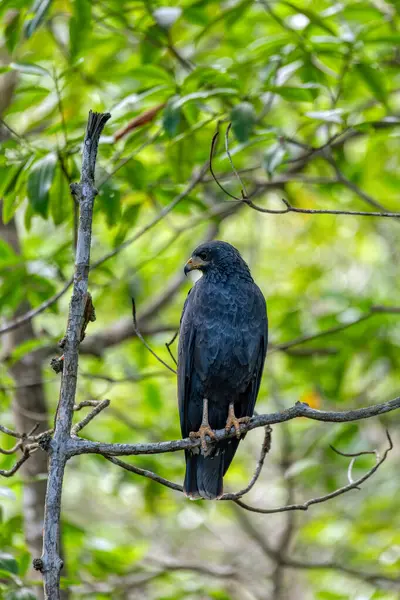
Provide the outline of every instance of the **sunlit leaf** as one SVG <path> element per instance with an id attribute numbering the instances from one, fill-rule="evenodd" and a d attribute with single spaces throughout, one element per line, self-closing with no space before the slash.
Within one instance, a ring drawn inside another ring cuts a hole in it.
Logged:
<path id="1" fill-rule="evenodd" d="M 49 72 L 44 68 L 40 66 L 35 64 L 15 62 L 11 62 L 9 66 L 13 69 L 25 74 L 34 75 L 45 76 L 49 75 Z"/>
<path id="2" fill-rule="evenodd" d="M 388 101 L 385 81 L 378 69 L 365 62 L 361 62 L 356 65 L 357 70 L 363 79 L 365 83 L 370 89 L 373 93 L 377 100 L 386 106 Z"/>

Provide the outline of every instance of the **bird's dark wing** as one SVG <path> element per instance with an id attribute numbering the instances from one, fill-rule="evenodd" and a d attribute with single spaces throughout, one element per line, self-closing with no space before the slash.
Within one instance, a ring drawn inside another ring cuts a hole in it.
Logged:
<path id="1" fill-rule="evenodd" d="M 188 316 L 191 310 L 193 302 L 193 293 L 191 297 L 192 288 L 187 295 L 182 312 L 180 324 L 178 354 L 178 400 L 180 420 L 182 436 L 187 437 L 189 433 L 187 419 L 188 402 L 193 365 L 195 340 L 195 328 L 192 320 Z"/>
<path id="2" fill-rule="evenodd" d="M 249 348 L 255 348 L 257 349 L 253 356 L 253 360 L 250 361 L 249 365 L 252 375 L 249 386 L 245 393 L 244 412 L 242 416 L 252 416 L 260 386 L 268 344 L 268 322 L 266 310 L 265 300 L 260 290 L 257 288 L 257 301 L 254 306 L 252 318 L 254 322 L 259 324 L 259 327 L 251 330 L 247 341 Z"/>

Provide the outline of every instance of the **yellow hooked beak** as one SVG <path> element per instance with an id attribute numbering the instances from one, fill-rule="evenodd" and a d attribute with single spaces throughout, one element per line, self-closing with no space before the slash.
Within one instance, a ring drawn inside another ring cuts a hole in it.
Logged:
<path id="1" fill-rule="evenodd" d="M 192 256 L 187 262 L 184 268 L 184 272 L 186 276 L 190 271 L 194 270 L 199 269 L 206 264 L 203 260 L 196 256 L 194 257 Z"/>

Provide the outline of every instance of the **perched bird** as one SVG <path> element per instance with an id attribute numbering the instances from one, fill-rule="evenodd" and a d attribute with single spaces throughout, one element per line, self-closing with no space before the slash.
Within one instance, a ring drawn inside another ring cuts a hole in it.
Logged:
<path id="1" fill-rule="evenodd" d="M 201 439 L 201 446 L 185 452 L 186 468 L 184 491 L 189 498 L 217 499 L 223 494 L 223 478 L 236 452 L 240 439 L 240 423 L 248 420 L 252 416 L 259 388 L 267 349 L 268 328 L 265 298 L 253 280 L 249 268 L 237 250 L 227 242 L 213 241 L 202 244 L 196 248 L 184 268 L 185 274 L 194 269 L 200 270 L 203 274 L 190 291 L 185 302 L 181 318 L 178 357 L 178 396 L 182 437 L 197 437 Z M 213 430 L 225 428 L 229 432 L 233 425 L 238 436 L 219 442 L 206 444 L 206 436 L 215 437 Z"/>

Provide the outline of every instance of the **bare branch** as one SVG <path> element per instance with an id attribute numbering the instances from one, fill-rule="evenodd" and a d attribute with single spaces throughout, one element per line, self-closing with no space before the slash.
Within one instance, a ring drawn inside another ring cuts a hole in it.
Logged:
<path id="1" fill-rule="evenodd" d="M 66 282 L 62 289 L 47 300 L 42 303 L 37 307 L 28 311 L 23 315 L 17 318 L 0 328 L 0 336 L 12 330 L 17 328 L 26 323 L 44 311 L 60 299 L 67 291 L 73 283 L 73 279 L 72 278 Z"/>
<path id="2" fill-rule="evenodd" d="M 225 149 L 233 172 L 241 187 L 241 191 L 242 199 L 246 199 L 248 196 L 247 191 L 243 182 L 238 172 L 235 167 L 230 153 L 229 146 L 229 135 L 232 124 L 233 123 L 229 123 L 227 129 L 226 128 L 225 141 Z"/>
<path id="3" fill-rule="evenodd" d="M 212 139 L 210 152 L 209 165 L 210 171 L 213 179 L 221 190 L 228 196 L 234 200 L 241 202 L 244 198 L 239 198 L 233 195 L 221 185 L 216 176 L 214 172 L 212 162 L 217 142 L 219 136 L 219 132 L 218 128 Z"/>
<path id="4" fill-rule="evenodd" d="M 263 509 L 250 506 L 244 503 L 240 500 L 235 500 L 236 504 L 249 511 L 264 514 L 272 514 L 282 512 L 298 510 L 306 511 L 311 505 L 322 503 L 346 493 L 354 489 L 360 489 L 359 486 L 372 476 L 376 472 L 386 459 L 388 454 L 393 448 L 393 444 L 389 432 L 386 430 L 386 434 L 389 444 L 382 457 L 376 463 L 366 474 L 355 481 L 351 481 L 348 485 L 342 487 L 326 495 L 311 499 L 303 503 L 289 505 L 281 507 L 269 509 Z"/>
<path id="5" fill-rule="evenodd" d="M 21 434 L 10 429 L 4 426 L 0 425 L 0 431 L 15 438 L 20 439 L 22 438 L 24 434 Z"/>
<path id="6" fill-rule="evenodd" d="M 27 434 L 21 434 L 20 436 L 20 440 L 10 449 L 4 449 L 0 448 L 0 454 L 6 455 L 10 455 L 13 454 L 19 450 L 17 449 L 23 448 L 23 446 L 24 442 L 32 439 L 33 434 L 38 428 L 40 426 L 39 423 L 36 423 Z"/>
<path id="7" fill-rule="evenodd" d="M 63 477 L 67 456 L 65 451 L 70 434 L 76 390 L 79 345 L 81 340 L 82 328 L 87 297 L 93 206 L 97 191 L 94 185 L 95 168 L 99 138 L 106 122 L 111 118 L 109 114 L 94 113 L 90 111 L 83 147 L 81 179 L 79 184 L 72 184 L 71 191 L 79 202 L 80 212 L 73 291 L 70 304 L 64 350 L 64 365 L 62 377 L 59 403 L 54 436 L 50 443 L 49 475 L 47 484 L 42 558 L 35 561 L 35 566 L 43 572 L 45 596 L 46 600 L 60 600 L 60 573 L 63 564 L 58 551 L 60 531 L 61 498 Z"/>
<path id="8" fill-rule="evenodd" d="M 168 343 L 167 341 L 165 345 L 171 357 L 175 364 L 176 365 L 178 364 L 176 359 L 172 352 L 171 348 L 170 347 L 173 343 L 177 337 L 179 333 L 179 329 L 178 328 L 174 335 Z"/>
<path id="9" fill-rule="evenodd" d="M 132 297 L 132 312 L 133 324 L 134 330 L 136 335 L 153 356 L 170 371 L 176 374 L 176 370 L 171 367 L 162 359 L 156 354 L 145 340 L 141 334 L 138 329 L 136 318 L 136 309 L 134 300 Z"/>
<path id="10" fill-rule="evenodd" d="M 80 431 L 95 417 L 103 410 L 110 405 L 110 400 L 106 399 L 100 402 L 95 406 L 94 410 L 89 413 L 86 417 L 74 426 L 72 427 L 71 431 L 71 435 L 76 435 Z M 74 406 L 74 410 L 76 410 L 75 408 Z"/>
<path id="11" fill-rule="evenodd" d="M 149 478 L 158 483 L 176 491 L 183 492 L 183 486 L 170 481 L 158 475 L 151 471 L 137 467 L 133 465 L 124 462 L 118 459 L 113 456 L 104 455 L 105 458 L 114 464 L 126 470 L 145 477 Z"/>
<path id="12" fill-rule="evenodd" d="M 231 122 L 227 128 L 225 138 L 225 148 L 233 172 L 241 187 L 241 198 L 234 196 L 221 185 L 216 176 L 212 168 L 212 159 L 216 142 L 219 134 L 218 130 L 214 135 L 211 146 L 210 159 L 210 169 L 213 179 L 224 193 L 235 200 L 243 202 L 251 208 L 259 212 L 269 214 L 276 214 L 299 213 L 304 214 L 345 215 L 373 217 L 394 218 L 400 218 L 400 213 L 385 211 L 385 207 L 373 199 L 356 185 L 345 177 L 339 169 L 331 154 L 325 157 L 335 170 L 337 178 L 335 183 L 341 183 L 353 191 L 360 197 L 376 208 L 380 208 L 382 212 L 351 211 L 347 210 L 313 209 L 297 208 L 293 206 L 284 198 L 281 199 L 285 206 L 283 209 L 273 209 L 263 208 L 255 204 L 250 198 L 260 192 L 260 185 L 257 186 L 252 193 L 248 194 L 241 178 L 233 162 L 229 149 L 229 133 L 231 126 Z M 319 151 L 327 148 L 330 144 L 325 144 Z M 268 182 L 269 185 L 274 184 L 276 187 L 276 182 Z M 314 151 L 306 155 L 308 159 Z"/>
<path id="13" fill-rule="evenodd" d="M 266 427 L 264 440 L 262 445 L 261 452 L 254 474 L 248 485 L 242 490 L 236 493 L 228 493 L 223 495 L 219 500 L 233 500 L 239 498 L 248 492 L 255 484 L 261 472 L 266 455 L 270 449 L 270 435 L 272 431 L 270 427 Z M 183 492 L 183 486 L 170 481 L 158 475 L 151 471 L 140 468 L 122 461 L 112 456 L 104 455 L 107 460 L 124 469 L 139 475 L 149 478 L 158 483 L 176 491 Z"/>
<path id="14" fill-rule="evenodd" d="M 15 474 L 18 470 L 29 458 L 31 454 L 31 451 L 27 448 L 26 448 L 22 456 L 15 464 L 11 469 L 7 470 L 0 470 L 0 475 L 4 477 L 10 477 Z"/>
<path id="15" fill-rule="evenodd" d="M 291 213 L 312 214 L 335 215 L 342 215 L 363 216 L 370 217 L 393 218 L 400 218 L 400 212 L 372 212 L 360 211 L 342 210 L 320 209 L 315 209 L 297 208 L 291 205 L 286 199 L 282 198 L 282 202 L 285 204 L 286 208 L 282 209 L 271 209 L 263 208 L 253 203 L 248 197 L 244 197 L 243 200 L 248 206 L 261 213 L 274 214 L 284 214 Z"/>
<path id="16" fill-rule="evenodd" d="M 223 494 L 220 500 L 234 500 L 238 499 L 249 492 L 253 487 L 257 481 L 261 473 L 264 464 L 265 458 L 269 451 L 271 447 L 271 434 L 272 430 L 270 426 L 266 426 L 265 429 L 264 439 L 262 444 L 259 458 L 257 462 L 256 468 L 252 477 L 248 485 L 244 488 L 238 492 L 234 493 L 227 493 Z"/>
<path id="17" fill-rule="evenodd" d="M 279 412 L 252 417 L 248 423 L 242 423 L 239 428 L 242 434 L 259 427 L 285 422 L 300 417 L 305 417 L 313 420 L 327 422 L 349 422 L 373 417 L 387 413 L 400 408 L 400 397 L 393 400 L 380 404 L 358 409 L 337 412 L 329 411 L 322 411 L 312 408 L 303 402 L 298 402 L 292 407 Z M 155 454 L 179 451 L 196 447 L 200 445 L 200 441 L 196 439 L 185 438 L 187 439 L 153 443 L 123 444 L 112 444 L 92 441 L 81 438 L 68 439 L 66 451 L 69 457 L 86 453 L 91 453 L 116 456 L 150 454 Z M 236 436 L 233 427 L 230 433 L 226 434 L 225 429 L 215 431 L 215 441 L 219 441 Z"/>
<path id="18" fill-rule="evenodd" d="M 400 307 L 382 306 L 378 305 L 376 306 L 372 306 L 368 312 L 352 321 L 335 326 L 319 332 L 315 334 L 301 336 L 293 340 L 279 344 L 275 344 L 272 348 L 271 352 L 276 351 L 285 351 L 300 344 L 318 339 L 325 336 L 335 334 L 360 323 L 368 319 L 377 314 L 400 314 Z"/>

